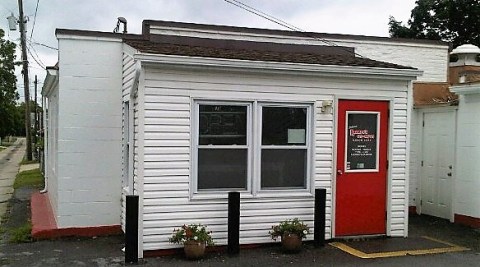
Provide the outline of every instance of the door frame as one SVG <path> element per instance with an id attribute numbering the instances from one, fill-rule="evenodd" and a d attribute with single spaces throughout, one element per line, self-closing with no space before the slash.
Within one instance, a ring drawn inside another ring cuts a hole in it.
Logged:
<path id="1" fill-rule="evenodd" d="M 418 214 L 422 214 L 422 207 L 421 203 L 422 195 L 422 176 L 423 172 L 421 162 L 424 158 L 423 140 L 424 134 L 424 126 L 423 128 L 424 115 L 427 113 L 452 112 L 454 117 L 455 125 L 454 131 L 453 144 L 454 150 L 452 151 L 453 155 L 453 166 L 451 182 L 450 217 L 448 218 L 450 222 L 454 222 L 455 206 L 454 200 L 455 198 L 455 192 L 456 168 L 457 164 L 456 159 L 457 135 L 458 110 L 458 106 L 441 106 L 437 107 L 420 108 L 418 110 L 418 119 L 417 126 L 419 130 L 418 133 L 420 137 L 420 142 L 417 144 L 418 156 L 422 159 L 417 162 L 416 167 L 416 183 L 417 189 L 415 199 L 415 203 Z"/>
<path id="2" fill-rule="evenodd" d="M 338 106 L 340 100 L 357 100 L 380 101 L 385 101 L 389 103 L 389 114 L 388 127 L 387 158 L 390 162 L 393 155 L 391 143 L 392 143 L 393 133 L 393 111 L 394 97 L 370 97 L 346 95 L 338 95 L 334 97 L 333 124 L 333 152 L 332 154 L 333 158 L 332 181 L 332 210 L 331 229 L 332 238 L 336 238 L 335 230 L 336 220 L 336 201 L 337 159 L 337 151 L 338 119 Z M 386 231 L 385 236 L 391 236 L 391 208 L 392 182 L 391 169 L 390 165 L 387 169 L 386 186 L 387 186 L 386 191 Z M 409 151 L 408 146 L 408 140 L 407 143 L 407 166 L 408 164 L 408 155 Z M 409 127 L 409 122 L 407 119 L 407 130 Z M 407 197 L 407 210 L 408 208 L 408 195 Z M 408 165 L 406 171 L 408 175 Z M 405 188 L 409 188 L 407 184 Z M 344 154 L 344 151 L 340 152 Z"/>

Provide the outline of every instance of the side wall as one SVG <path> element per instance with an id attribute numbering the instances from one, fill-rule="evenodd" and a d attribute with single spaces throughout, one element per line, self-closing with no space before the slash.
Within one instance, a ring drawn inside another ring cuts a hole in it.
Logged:
<path id="1" fill-rule="evenodd" d="M 58 112 L 59 106 L 59 91 L 57 85 L 48 96 L 47 102 L 48 100 L 47 122 L 46 129 L 47 127 L 46 158 L 46 166 L 45 175 L 47 178 L 47 186 L 50 203 L 52 207 L 54 214 L 57 214 L 58 206 L 58 175 L 57 171 L 58 165 L 57 159 L 58 161 L 58 120 L 59 116 Z"/>
<path id="2" fill-rule="evenodd" d="M 479 136 L 480 132 L 480 120 L 477 118 L 480 113 L 480 94 L 467 94 L 460 96 L 460 100 L 458 112 L 457 131 L 456 176 L 454 205 L 455 221 L 459 220 L 458 215 L 462 215 L 475 218 L 477 227 L 480 227 L 480 195 L 478 190 L 480 187 L 480 140 Z"/>
<path id="3" fill-rule="evenodd" d="M 106 225 L 120 225 L 121 179 L 122 175 L 121 168 L 122 152 L 121 154 L 122 126 L 121 116 L 122 108 L 121 102 L 122 74 L 122 45 L 120 40 L 114 39 L 59 35 L 59 78 L 60 98 L 58 140 L 58 206 L 56 217 L 59 228 L 72 227 L 82 227 Z"/>
<path id="4" fill-rule="evenodd" d="M 389 181 L 388 220 L 387 231 L 390 236 L 407 236 L 408 175 L 406 164 L 407 154 L 407 83 L 382 80 L 358 79 L 342 77 L 341 79 L 291 75 L 240 73 L 199 69 L 189 71 L 147 68 L 145 76 L 145 86 L 144 175 L 138 178 L 143 179 L 143 250 L 150 250 L 176 247 L 168 242 L 172 230 L 186 223 L 204 223 L 213 231 L 217 245 L 224 245 L 227 241 L 227 203 L 226 194 L 208 198 L 192 198 L 190 193 L 192 164 L 191 139 L 193 111 L 192 102 L 195 99 L 290 102 L 294 101 L 314 103 L 314 155 L 312 159 L 314 188 L 327 188 L 326 238 L 333 238 L 333 206 L 332 202 L 334 187 L 334 145 L 335 111 L 331 114 L 321 113 L 322 100 L 333 100 L 337 97 L 352 97 L 362 99 L 392 99 L 391 135 Z M 313 227 L 313 195 L 308 196 L 285 192 L 263 197 L 251 197 L 242 194 L 240 240 L 242 244 L 272 242 L 267 233 L 271 226 L 285 219 L 298 217 Z"/>

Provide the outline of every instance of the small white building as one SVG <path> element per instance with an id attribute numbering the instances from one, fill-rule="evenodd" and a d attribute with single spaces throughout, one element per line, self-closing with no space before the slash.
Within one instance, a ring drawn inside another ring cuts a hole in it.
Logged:
<path id="1" fill-rule="evenodd" d="M 240 243 L 245 244 L 270 242 L 268 229 L 283 219 L 298 217 L 313 226 L 314 188 L 327 188 L 326 238 L 374 234 L 403 237 L 408 235 L 408 208 L 414 200 L 409 194 L 410 156 L 410 121 L 413 105 L 412 82 L 418 75 L 420 82 L 445 82 L 448 47 L 445 43 L 347 35 L 309 34 L 285 31 L 156 21 L 145 21 L 142 35 L 129 35 L 73 30 L 56 30 L 59 43 L 59 62 L 56 68 L 49 69 L 43 90 L 48 109 L 46 144 L 46 170 L 48 196 L 58 228 L 92 228 L 100 226 L 116 229 L 124 225 L 124 203 L 127 193 L 140 196 L 139 240 L 141 252 L 174 247 L 167 241 L 174 227 L 187 223 L 205 223 L 213 232 L 218 245 L 227 244 L 227 192 L 241 191 Z M 338 47 L 325 46 L 325 40 L 336 43 Z"/>

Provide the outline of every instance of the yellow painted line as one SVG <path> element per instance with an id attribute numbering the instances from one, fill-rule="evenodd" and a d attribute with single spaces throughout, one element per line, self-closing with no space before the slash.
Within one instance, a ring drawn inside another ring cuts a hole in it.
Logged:
<path id="1" fill-rule="evenodd" d="M 444 253 L 453 252 L 457 252 L 470 250 L 469 248 L 463 247 L 447 242 L 429 237 L 423 236 L 423 238 L 450 246 L 445 248 L 422 249 L 414 250 L 406 250 L 387 252 L 370 253 L 366 253 L 351 247 L 343 243 L 339 242 L 331 242 L 330 245 L 350 254 L 360 258 L 367 259 L 394 257 L 404 256 L 411 255 L 422 255 Z"/>

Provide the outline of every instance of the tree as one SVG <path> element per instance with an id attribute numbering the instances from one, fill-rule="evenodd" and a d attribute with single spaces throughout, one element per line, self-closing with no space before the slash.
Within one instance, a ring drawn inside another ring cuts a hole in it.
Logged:
<path id="1" fill-rule="evenodd" d="M 16 122 L 16 100 L 20 97 L 16 91 L 16 77 L 14 72 L 15 62 L 15 49 L 16 45 L 14 43 L 4 39 L 4 31 L 0 28 L 0 137 L 3 137 L 7 135 L 14 134 Z"/>
<path id="2" fill-rule="evenodd" d="M 452 43 L 454 47 L 468 43 L 480 46 L 480 0 L 416 0 L 416 5 L 412 11 L 407 26 L 403 25 L 401 21 L 397 21 L 394 17 L 390 17 L 389 24 L 389 32 L 391 37 L 410 38 L 426 39 L 447 41 Z"/>

